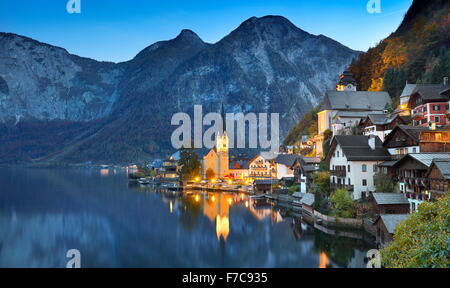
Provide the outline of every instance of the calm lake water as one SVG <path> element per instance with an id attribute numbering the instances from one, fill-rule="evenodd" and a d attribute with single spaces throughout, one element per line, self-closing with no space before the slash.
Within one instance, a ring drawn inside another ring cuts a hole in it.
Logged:
<path id="1" fill-rule="evenodd" d="M 81 253 L 81 267 L 365 267 L 364 256 L 372 246 L 355 234 L 357 238 L 331 236 L 292 216 L 290 212 L 269 202 L 252 201 L 244 195 L 234 194 L 193 194 L 178 198 L 149 188 L 129 185 L 125 170 L 69 169 L 0 168 L 0 267 L 65 267 L 68 260 L 65 253 L 70 249 L 78 249 Z"/>

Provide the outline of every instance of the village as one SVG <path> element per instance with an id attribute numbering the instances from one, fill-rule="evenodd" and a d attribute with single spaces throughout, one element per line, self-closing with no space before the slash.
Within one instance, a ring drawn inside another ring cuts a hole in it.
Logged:
<path id="1" fill-rule="evenodd" d="M 448 192 L 450 183 L 450 114 L 449 103 L 450 91 L 447 76 L 442 83 L 430 84 L 412 84 L 406 83 L 398 105 L 394 105 L 388 92 L 358 91 L 352 73 L 346 71 L 341 75 L 335 91 L 327 91 L 317 116 L 317 135 L 301 135 L 301 141 L 295 145 L 282 145 L 276 157 L 269 159 L 260 154 L 254 155 L 229 148 L 226 126 L 216 139 L 216 146 L 209 150 L 199 149 L 194 152 L 201 164 L 196 175 L 185 177 L 182 172 L 182 151 L 177 152 L 161 162 L 148 165 L 153 175 L 151 179 L 143 177 L 137 180 L 145 186 L 152 181 L 177 193 L 189 191 L 247 193 L 254 199 L 264 198 L 284 203 L 310 221 L 338 227 L 363 229 L 375 236 L 377 247 L 386 247 L 392 240 L 396 226 L 417 210 L 423 202 L 436 201 Z"/>

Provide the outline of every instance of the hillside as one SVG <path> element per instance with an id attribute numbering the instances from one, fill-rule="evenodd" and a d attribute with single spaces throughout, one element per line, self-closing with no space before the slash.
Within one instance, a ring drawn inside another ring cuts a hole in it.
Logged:
<path id="1" fill-rule="evenodd" d="M 358 84 L 358 91 L 387 91 L 393 99 L 394 104 L 398 104 L 398 99 L 407 81 L 411 83 L 441 83 L 444 76 L 450 76 L 450 2 L 443 0 L 428 1 L 424 0 L 414 0 L 398 29 L 376 46 L 363 53 L 350 65 L 349 70 L 353 73 Z M 313 135 L 317 119 L 317 115 L 311 115 L 319 108 L 316 108 L 304 116 L 293 128 L 285 139 L 285 145 L 292 145 L 304 135 Z"/>

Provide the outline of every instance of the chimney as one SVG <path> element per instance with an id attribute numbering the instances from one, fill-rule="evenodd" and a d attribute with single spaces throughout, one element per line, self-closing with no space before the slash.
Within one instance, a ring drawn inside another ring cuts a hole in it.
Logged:
<path id="1" fill-rule="evenodd" d="M 378 137 L 374 135 L 370 135 L 368 139 L 368 144 L 371 149 L 371 150 L 375 150 L 376 146 L 376 137 Z"/>
<path id="2" fill-rule="evenodd" d="M 448 77 L 446 76 L 447 77 L 443 77 L 443 85 L 446 86 L 448 85 Z"/>

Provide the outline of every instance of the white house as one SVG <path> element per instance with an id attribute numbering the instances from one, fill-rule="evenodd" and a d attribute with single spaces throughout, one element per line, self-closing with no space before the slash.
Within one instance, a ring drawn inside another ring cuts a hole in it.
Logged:
<path id="1" fill-rule="evenodd" d="M 361 125 L 363 129 L 363 134 L 366 136 L 373 135 L 377 136 L 384 142 L 385 137 L 392 132 L 393 129 L 398 125 L 407 124 L 404 118 L 397 114 L 370 114 L 362 121 Z"/>
<path id="2" fill-rule="evenodd" d="M 261 155 L 257 155 L 250 161 L 249 166 L 249 176 L 256 179 L 268 178 L 275 177 L 276 173 L 275 169 L 272 165 L 271 159 L 267 159 L 265 158 Z"/>
<path id="3" fill-rule="evenodd" d="M 375 136 L 336 135 L 332 138 L 330 149 L 327 155 L 326 159 L 330 166 L 330 178 L 332 189 L 346 189 L 353 194 L 355 200 L 363 197 L 368 196 L 368 192 L 375 192 L 374 176 L 377 172 L 378 164 L 391 159 L 391 157 L 387 150 L 383 147 L 380 139 Z"/>

